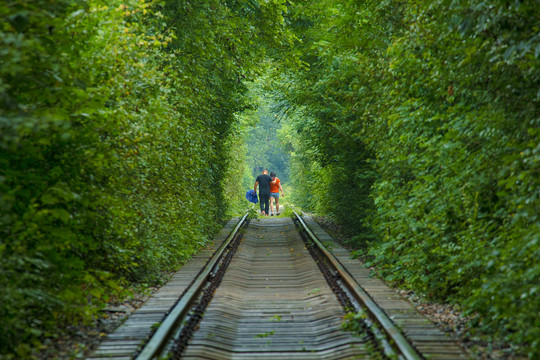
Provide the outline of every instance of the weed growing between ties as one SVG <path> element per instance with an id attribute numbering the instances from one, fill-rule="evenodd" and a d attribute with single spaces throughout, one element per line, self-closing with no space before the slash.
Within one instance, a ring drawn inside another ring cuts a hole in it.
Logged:
<path id="1" fill-rule="evenodd" d="M 377 340 L 373 337 L 372 333 L 367 326 L 365 322 L 367 316 L 364 312 L 360 311 L 361 312 L 347 312 L 343 318 L 342 327 L 343 330 L 351 332 L 354 335 L 368 340 L 366 342 L 366 346 L 370 354 L 370 358 L 381 360 L 389 359 L 387 355 L 381 352 L 380 346 L 378 345 Z M 397 356 L 395 359 L 397 360 Z"/>

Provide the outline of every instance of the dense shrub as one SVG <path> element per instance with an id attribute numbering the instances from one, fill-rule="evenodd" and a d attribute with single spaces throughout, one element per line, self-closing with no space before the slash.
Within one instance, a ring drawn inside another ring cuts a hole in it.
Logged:
<path id="1" fill-rule="evenodd" d="M 234 163 L 243 158 L 234 148 L 236 122 L 234 114 L 246 106 L 244 80 L 252 79 L 257 73 L 256 65 L 265 54 L 263 46 L 276 46 L 278 42 L 287 42 L 280 19 L 283 8 L 279 1 L 262 4 L 245 1 L 145 1 L 44 1 L 7 0 L 0 3 L 0 241 L 0 353 L 9 358 L 27 358 L 36 352 L 43 337 L 52 337 L 67 324 L 91 320 L 103 303 L 126 295 L 126 285 L 131 282 L 157 282 L 163 271 L 175 269 L 212 235 L 225 215 L 230 204 L 230 192 L 239 192 L 235 180 L 243 175 L 242 167 Z"/>
<path id="2" fill-rule="evenodd" d="M 328 1 L 298 4 L 293 23 L 299 37 L 304 40 L 303 61 L 309 65 L 302 70 L 282 77 L 282 92 L 287 100 L 302 110 L 304 117 L 290 120 L 294 148 L 293 165 L 298 168 L 295 181 L 310 186 L 302 193 L 311 196 L 307 205 L 346 224 L 366 224 L 356 240 L 371 240 L 373 230 L 378 240 L 368 244 L 367 251 L 387 279 L 399 282 L 435 298 L 460 302 L 469 313 L 476 313 L 481 329 L 523 346 L 531 358 L 540 353 L 538 278 L 540 274 L 539 169 L 540 152 L 539 111 L 540 49 L 538 5 L 533 2 L 473 1 L 441 1 L 411 4 L 400 1 L 363 2 L 344 1 L 337 4 Z M 361 207 L 346 214 L 342 209 L 352 209 L 351 202 Z M 373 204 L 365 200 L 369 191 Z"/>

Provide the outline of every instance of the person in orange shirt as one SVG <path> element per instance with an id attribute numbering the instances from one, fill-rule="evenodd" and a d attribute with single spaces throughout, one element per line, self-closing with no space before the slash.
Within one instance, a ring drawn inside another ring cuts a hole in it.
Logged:
<path id="1" fill-rule="evenodd" d="M 273 216 L 274 212 L 272 210 L 272 204 L 274 199 L 275 201 L 275 208 L 276 210 L 274 214 L 278 215 L 280 214 L 279 207 L 279 193 L 281 190 L 281 195 L 284 197 L 283 191 L 280 180 L 277 177 L 275 172 L 271 172 L 270 177 L 272 178 L 272 182 L 270 182 L 270 215 Z"/>

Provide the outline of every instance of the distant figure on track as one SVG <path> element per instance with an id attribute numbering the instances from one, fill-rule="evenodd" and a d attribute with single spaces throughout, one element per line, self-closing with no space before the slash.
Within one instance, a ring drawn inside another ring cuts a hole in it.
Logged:
<path id="1" fill-rule="evenodd" d="M 259 186 L 259 193 L 260 209 L 263 216 L 267 216 L 269 212 L 270 187 L 270 182 L 272 182 L 272 178 L 268 174 L 268 170 L 264 169 L 262 174 L 257 177 L 254 187 L 254 191 L 257 192 L 257 186 Z"/>
<path id="2" fill-rule="evenodd" d="M 272 210 L 272 204 L 275 200 L 275 214 L 279 215 L 280 214 L 279 209 L 279 193 L 281 190 L 281 195 L 284 196 L 283 191 L 281 184 L 279 177 L 278 179 L 275 172 L 271 172 L 270 177 L 272 178 L 272 182 L 270 184 L 270 215 L 273 216 L 274 212 Z"/>

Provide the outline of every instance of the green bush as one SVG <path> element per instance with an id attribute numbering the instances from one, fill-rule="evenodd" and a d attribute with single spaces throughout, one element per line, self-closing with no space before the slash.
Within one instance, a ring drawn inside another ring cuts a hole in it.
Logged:
<path id="1" fill-rule="evenodd" d="M 387 279 L 421 291 L 434 298 L 461 303 L 466 312 L 477 314 L 478 326 L 486 332 L 521 345 L 532 359 L 540 353 L 538 277 L 540 272 L 539 213 L 539 119 L 540 39 L 538 35 L 539 14 L 534 2 L 443 1 L 409 4 L 398 0 L 358 3 L 354 1 L 299 3 L 291 14 L 297 35 L 302 41 L 304 69 L 281 76 L 283 101 L 288 101 L 302 111 L 302 118 L 290 118 L 293 169 L 295 188 L 304 183 L 303 201 L 314 209 L 357 229 L 357 246 L 369 241 L 365 250 Z"/>
<path id="2" fill-rule="evenodd" d="M 54 336 L 69 324 L 91 321 L 104 303 L 127 296 L 130 283 L 154 283 L 160 280 L 163 272 L 175 269 L 193 254 L 218 229 L 230 206 L 230 192 L 239 192 L 234 180 L 242 177 L 243 169 L 236 164 L 242 158 L 235 148 L 237 124 L 234 114 L 247 106 L 244 81 L 257 76 L 257 64 L 265 54 L 264 47 L 288 42 L 280 16 L 283 10 L 281 3 L 255 4 L 249 1 L 226 2 L 209 0 L 192 2 L 118 0 L 32 1 L 9 0 L 0 3 L 0 230 L 2 234 L 0 245 L 0 353 L 7 358 L 28 358 L 37 354 L 42 339 Z"/>

